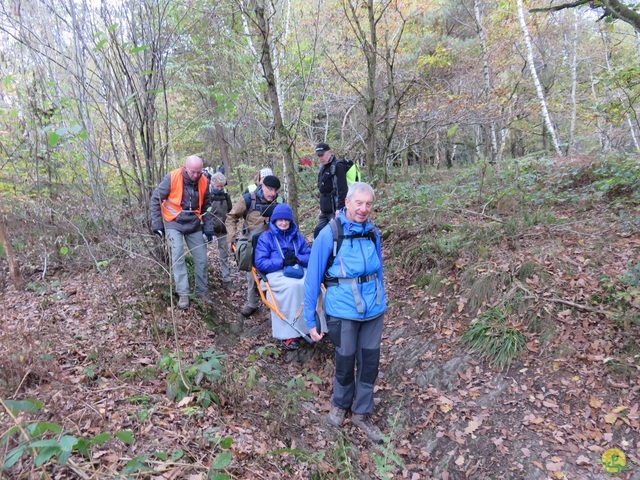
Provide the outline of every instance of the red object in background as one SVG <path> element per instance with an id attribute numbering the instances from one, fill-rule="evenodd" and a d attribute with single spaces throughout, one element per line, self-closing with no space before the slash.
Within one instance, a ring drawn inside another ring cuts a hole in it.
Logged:
<path id="1" fill-rule="evenodd" d="M 308 157 L 304 157 L 300 159 L 300 165 L 306 167 L 312 167 L 313 165 L 313 161 Z"/>

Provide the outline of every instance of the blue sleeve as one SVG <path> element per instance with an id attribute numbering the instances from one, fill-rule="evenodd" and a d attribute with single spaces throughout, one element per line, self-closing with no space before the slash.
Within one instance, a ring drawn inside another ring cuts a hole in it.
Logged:
<path id="1" fill-rule="evenodd" d="M 308 267 L 308 264 L 311 250 L 308 245 L 302 234 L 298 233 L 296 243 L 297 257 L 302 267 Z"/>
<path id="2" fill-rule="evenodd" d="M 278 250 L 273 248 L 273 240 L 270 232 L 264 232 L 258 239 L 254 252 L 254 264 L 259 271 L 265 273 L 271 273 L 283 268 L 283 260 Z"/>
<path id="3" fill-rule="evenodd" d="M 333 248 L 333 234 L 330 225 L 327 225 L 320 233 L 313 243 L 310 252 L 304 287 L 304 319 L 309 329 L 315 328 L 316 324 L 315 316 L 318 296 L 319 295 L 327 263 Z"/>

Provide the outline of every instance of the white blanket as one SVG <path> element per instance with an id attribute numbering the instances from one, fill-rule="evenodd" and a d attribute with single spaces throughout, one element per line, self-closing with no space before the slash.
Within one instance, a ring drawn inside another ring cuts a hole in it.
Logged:
<path id="1" fill-rule="evenodd" d="M 308 334 L 308 328 L 303 317 L 304 291 L 304 277 L 300 279 L 289 278 L 284 276 L 281 270 L 266 275 L 280 312 L 285 316 L 287 322 L 282 320 L 272 309 L 271 313 L 272 329 L 272 334 L 274 338 L 283 340 L 300 337 L 300 333 Z M 322 325 L 325 326 L 324 315 L 321 308 L 319 313 Z M 274 300 L 267 289 L 267 298 L 270 302 L 274 302 Z M 297 328 L 300 332 L 296 330 L 286 323 L 288 322 Z M 322 305 L 321 301 L 318 305 Z"/>

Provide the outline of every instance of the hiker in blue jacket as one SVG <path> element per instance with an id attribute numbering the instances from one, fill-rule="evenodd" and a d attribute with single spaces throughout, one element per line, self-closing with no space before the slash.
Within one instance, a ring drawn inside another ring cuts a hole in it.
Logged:
<path id="1" fill-rule="evenodd" d="M 279 340 L 281 345 L 288 350 L 296 350 L 300 345 L 300 334 L 307 334 L 307 328 L 300 311 L 304 298 L 304 276 L 310 253 L 309 246 L 294 221 L 293 212 L 290 206 L 286 204 L 278 204 L 274 209 L 270 219 L 269 229 L 259 236 L 254 252 L 254 264 L 259 271 L 265 274 L 270 286 L 269 298 L 272 292 L 275 299 L 267 298 L 271 301 L 275 300 L 281 312 L 288 319 L 284 322 L 275 312 L 271 310 L 272 330 L 273 337 Z"/>
<path id="2" fill-rule="evenodd" d="M 351 422 L 363 431 L 368 438 L 377 443 L 382 442 L 382 433 L 370 420 L 374 404 L 374 385 L 378 375 L 383 319 L 386 308 L 380 234 L 369 219 L 375 195 L 371 186 L 363 182 L 356 182 L 350 187 L 345 200 L 345 208 L 339 211 L 335 220 L 322 229 L 312 246 L 305 282 L 304 316 L 312 339 L 317 342 L 325 335 L 316 329 L 316 302 L 323 282 L 326 287 L 324 306 L 329 336 L 335 347 L 335 375 L 333 385 L 332 405 L 326 421 L 333 426 L 342 426 L 347 411 L 352 410 Z M 339 247 L 334 258 L 334 242 Z M 342 226 L 342 239 L 337 222 Z"/>

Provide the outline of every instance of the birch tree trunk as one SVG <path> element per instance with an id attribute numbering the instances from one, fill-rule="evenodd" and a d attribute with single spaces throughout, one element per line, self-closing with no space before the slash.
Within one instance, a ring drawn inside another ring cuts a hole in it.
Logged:
<path id="1" fill-rule="evenodd" d="M 523 0 L 516 0 L 517 12 L 524 40 L 531 75 L 540 104 L 544 122 L 552 140 L 555 152 L 559 157 L 563 156 L 558 140 L 547 106 L 544 92 L 535 67 L 533 55 L 533 49 L 524 14 Z"/>

